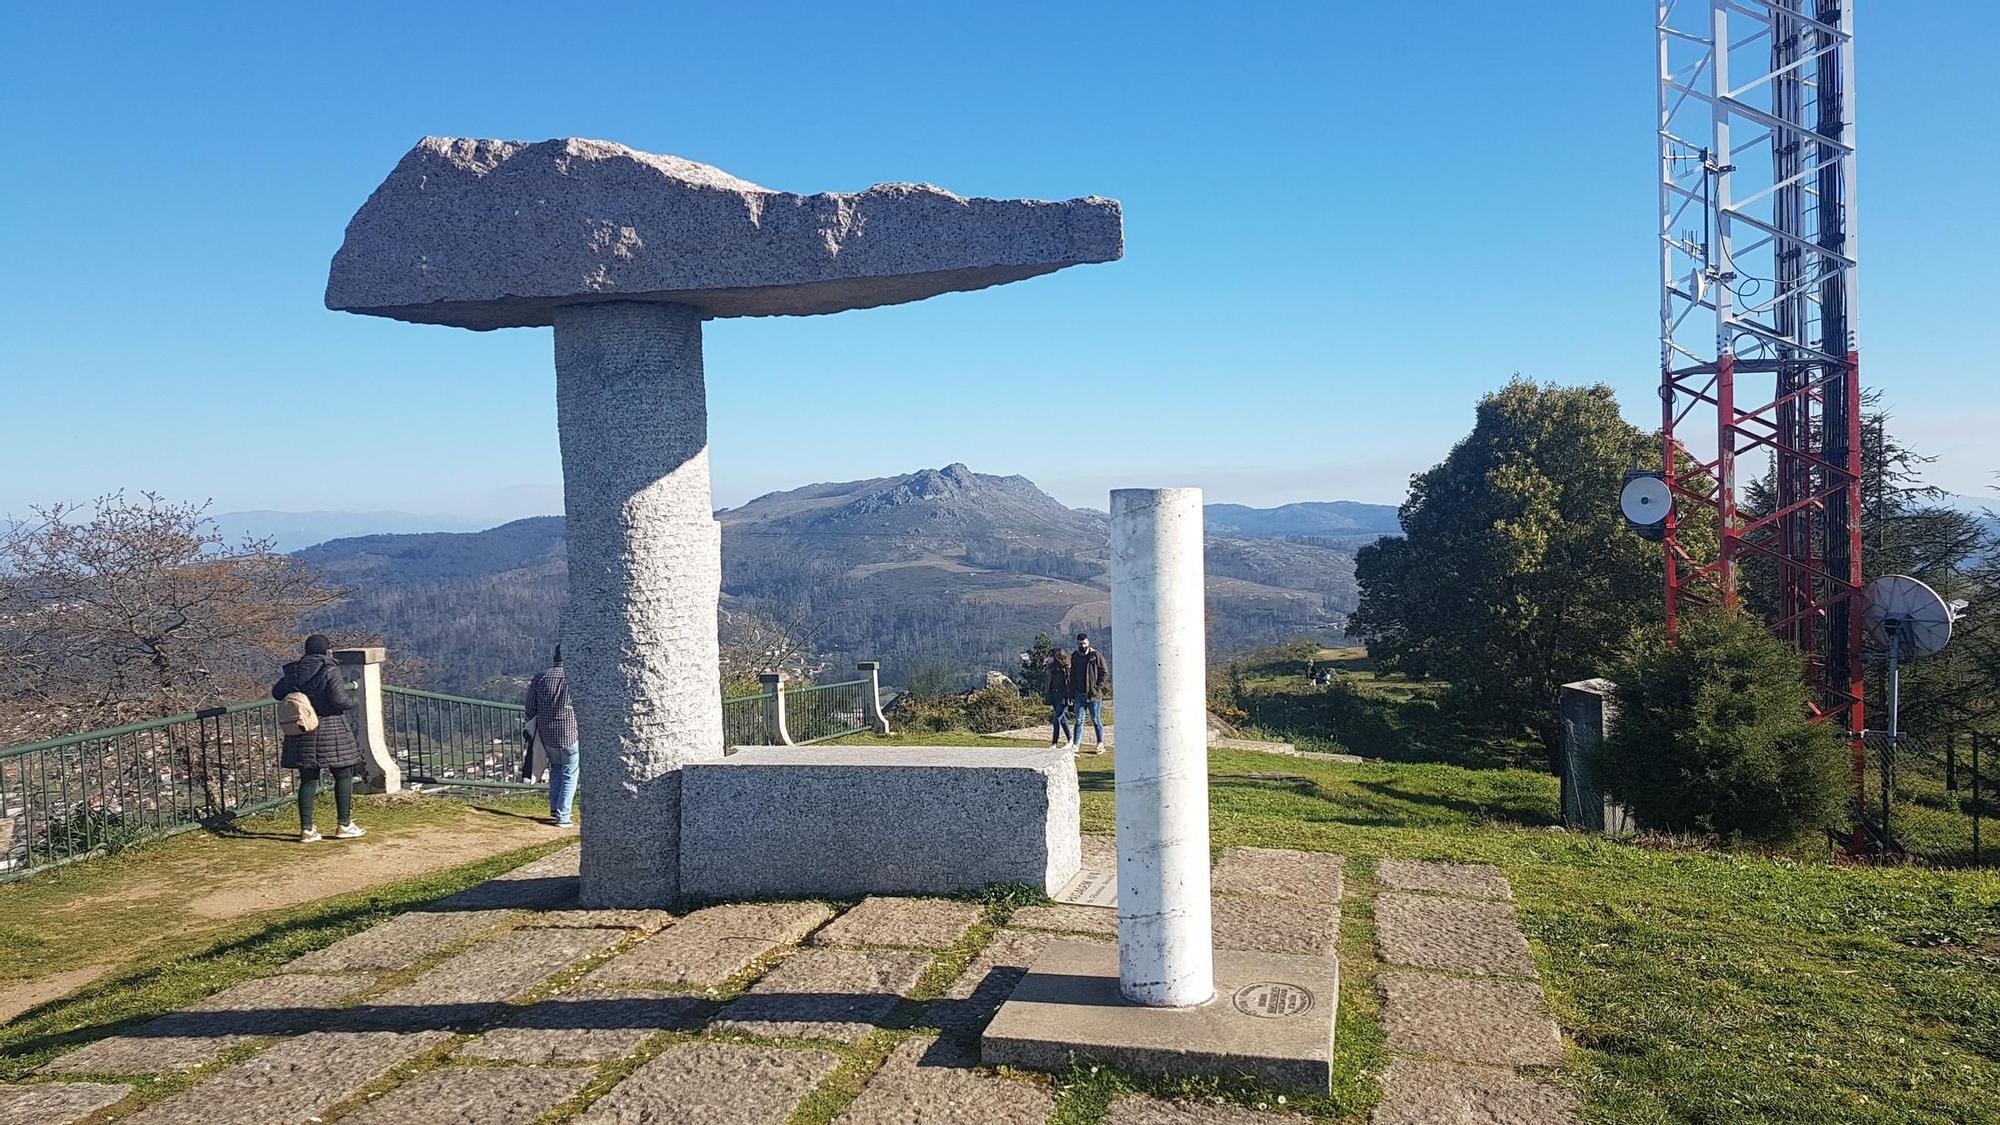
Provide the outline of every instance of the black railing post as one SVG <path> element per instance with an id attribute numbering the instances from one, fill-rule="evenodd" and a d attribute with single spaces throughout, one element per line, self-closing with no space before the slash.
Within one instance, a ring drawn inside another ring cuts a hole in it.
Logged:
<path id="1" fill-rule="evenodd" d="M 1956 761 L 1956 744 L 1958 731 L 1947 734 L 1945 741 L 1945 783 L 1947 792 L 1956 792 L 1958 788 Z"/>
<path id="2" fill-rule="evenodd" d="M 1980 831 L 1981 809 L 1980 774 L 1980 749 L 1984 736 L 1978 732 L 1973 732 L 1971 739 L 1971 760 L 1969 764 L 1971 773 L 1972 823 L 1972 848 L 1973 864 L 1978 865 L 1981 861 L 1981 844 Z"/>

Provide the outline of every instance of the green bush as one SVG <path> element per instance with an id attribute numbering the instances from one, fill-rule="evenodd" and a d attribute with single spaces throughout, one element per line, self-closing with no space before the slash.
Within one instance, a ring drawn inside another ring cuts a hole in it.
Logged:
<path id="1" fill-rule="evenodd" d="M 965 699 L 964 721 L 967 728 L 976 733 L 991 733 L 1018 728 L 1047 718 L 1049 707 L 1038 697 L 1026 697 L 1012 684 L 1003 682 L 972 693 Z"/>
<path id="2" fill-rule="evenodd" d="M 1599 774 L 1610 793 L 1631 807 L 1643 827 L 1663 831 L 1709 833 L 1727 840 L 1773 845 L 1844 824 L 1853 788 L 1845 734 L 1833 725 L 1810 723 L 1802 657 L 1743 612 L 1716 612 L 1685 620 L 1672 648 L 1657 634 L 1635 643 L 1615 670 L 1617 719 L 1600 752 Z"/>

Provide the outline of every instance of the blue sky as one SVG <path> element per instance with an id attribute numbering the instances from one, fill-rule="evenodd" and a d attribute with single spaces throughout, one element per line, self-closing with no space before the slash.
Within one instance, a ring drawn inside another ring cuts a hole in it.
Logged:
<path id="1" fill-rule="evenodd" d="M 1475 397 L 1510 377 L 1611 382 L 1635 422 L 1657 422 L 1651 4 L 1594 0 L 1505 5 L 1443 0 L 1430 4 L 339 4 L 13 4 L 0 11 L 0 111 L 10 146 L 0 185 L 0 513 L 123 487 L 215 500 L 218 508 L 442 511 L 494 519 L 556 509 L 559 478 L 548 331 L 469 332 L 325 312 L 324 273 L 348 217 L 412 143 L 426 133 L 531 139 L 578 134 L 681 155 L 785 191 L 857 190 L 877 181 L 928 180 L 964 194 L 1061 198 L 1097 192 L 1124 202 L 1128 258 L 994 290 L 833 317 L 711 322 L 707 351 L 716 501 L 729 506 L 771 489 L 965 462 L 982 472 L 1025 473 L 1069 503 L 1102 507 L 1109 487 L 1199 483 L 1217 501 L 1400 500 L 1409 474 L 1433 464 L 1469 426 Z M 2000 466 L 2000 368 L 1985 263 L 2000 259 L 2000 221 L 1986 204 L 2000 161 L 1989 141 L 2000 100 L 1974 57 L 1949 45 L 2000 41 L 2000 4 L 1863 0 L 1859 20 L 1864 364 L 1947 489 L 1984 494 Z"/>

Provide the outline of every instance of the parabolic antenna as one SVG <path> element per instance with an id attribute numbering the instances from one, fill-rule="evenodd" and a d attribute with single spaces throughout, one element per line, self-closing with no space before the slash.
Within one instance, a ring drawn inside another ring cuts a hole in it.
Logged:
<path id="1" fill-rule="evenodd" d="M 1624 486 L 1618 493 L 1618 508 L 1628 523 L 1637 528 L 1666 523 L 1666 513 L 1674 507 L 1674 495 L 1666 487 L 1666 481 L 1653 472 L 1628 472 Z"/>
<path id="2" fill-rule="evenodd" d="M 1922 657 L 1940 651 L 1950 639 L 1955 613 L 1940 596 L 1923 582 L 1905 575 L 1885 575 L 1872 581 L 1864 592 L 1863 626 L 1871 638 L 1884 647 L 1889 647 L 1892 635 L 1900 637 L 1901 654 L 1907 657 Z"/>

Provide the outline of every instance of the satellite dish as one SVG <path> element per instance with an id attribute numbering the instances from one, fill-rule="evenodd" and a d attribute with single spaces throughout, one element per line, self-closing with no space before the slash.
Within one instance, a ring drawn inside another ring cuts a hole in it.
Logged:
<path id="1" fill-rule="evenodd" d="M 1657 539 L 1663 537 L 1665 521 L 1672 509 L 1672 495 L 1661 474 L 1636 470 L 1628 473 L 1620 497 L 1621 512 L 1631 530 L 1647 538 Z"/>
<path id="2" fill-rule="evenodd" d="M 1886 648 L 1891 646 L 1891 638 L 1899 638 L 1901 654 L 1913 658 L 1931 655 L 1943 648 L 1950 638 L 1955 614 L 1951 606 L 1933 590 L 1921 581 L 1905 575 L 1885 575 L 1871 582 L 1864 592 L 1863 626 L 1870 638 Z"/>

